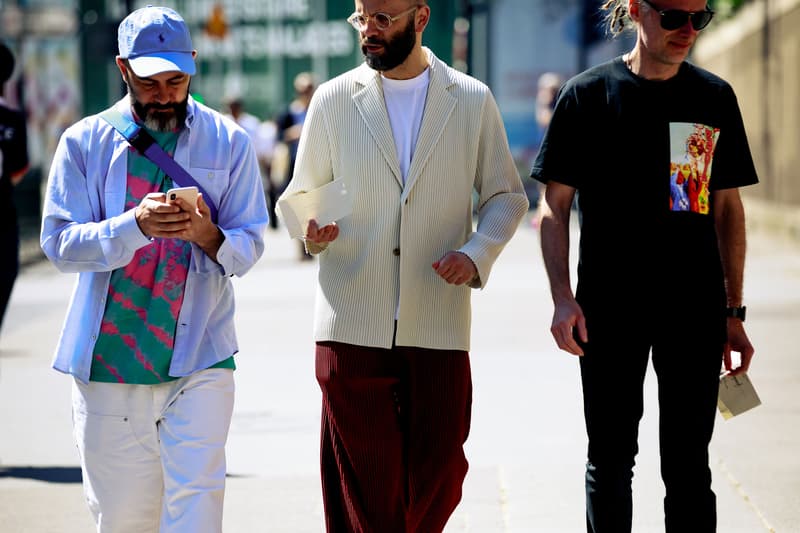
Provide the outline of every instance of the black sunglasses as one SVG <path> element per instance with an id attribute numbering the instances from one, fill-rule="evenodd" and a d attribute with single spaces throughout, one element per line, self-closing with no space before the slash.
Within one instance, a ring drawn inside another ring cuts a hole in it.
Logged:
<path id="1" fill-rule="evenodd" d="M 678 29 L 682 27 L 690 20 L 692 28 L 696 31 L 699 31 L 705 28 L 710 22 L 714 16 L 715 12 L 707 8 L 703 11 L 693 12 L 672 9 L 662 10 L 647 0 L 640 0 L 660 14 L 660 24 L 662 28 L 669 31 Z"/>

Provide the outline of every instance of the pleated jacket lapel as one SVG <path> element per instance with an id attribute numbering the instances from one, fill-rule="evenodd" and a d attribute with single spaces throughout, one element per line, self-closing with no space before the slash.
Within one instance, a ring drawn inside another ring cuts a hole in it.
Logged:
<path id="1" fill-rule="evenodd" d="M 407 177 L 404 196 L 408 195 L 411 189 L 422 172 L 446 126 L 450 116 L 454 109 L 457 101 L 456 97 L 452 95 L 449 89 L 453 84 L 439 60 L 429 51 L 430 78 L 423 118 L 418 138 Z M 454 157 L 458 157 L 458 154 L 449 154 Z"/>
<path id="2" fill-rule="evenodd" d="M 353 96 L 354 103 L 358 109 L 362 119 L 365 123 L 380 151 L 388 163 L 397 182 L 402 188 L 403 182 L 390 123 L 386 109 L 382 88 L 379 75 L 367 66 L 361 66 L 357 82 L 363 85 L 363 89 L 357 92 Z"/>

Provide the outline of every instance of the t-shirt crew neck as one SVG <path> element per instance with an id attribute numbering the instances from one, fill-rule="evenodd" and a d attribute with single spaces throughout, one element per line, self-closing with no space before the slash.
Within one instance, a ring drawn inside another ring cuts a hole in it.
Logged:
<path id="1" fill-rule="evenodd" d="M 426 68 L 421 74 L 413 78 L 401 80 L 388 78 L 382 75 L 383 92 L 390 123 L 392 130 L 398 159 L 404 184 L 410 168 L 422 120 L 430 77 L 430 69 Z"/>
<path id="2" fill-rule="evenodd" d="M 648 88 L 653 90 L 666 89 L 674 85 L 680 84 L 684 79 L 688 71 L 691 67 L 689 63 L 685 61 L 681 63 L 678 70 L 675 75 L 665 79 L 649 79 L 641 76 L 633 72 L 628 66 L 625 61 L 624 56 L 620 56 L 611 60 L 611 68 L 619 74 L 621 79 L 625 79 L 643 88 Z"/>

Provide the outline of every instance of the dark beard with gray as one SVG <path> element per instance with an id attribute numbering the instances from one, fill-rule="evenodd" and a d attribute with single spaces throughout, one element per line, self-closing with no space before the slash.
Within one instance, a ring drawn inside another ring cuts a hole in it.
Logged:
<path id="1" fill-rule="evenodd" d="M 123 77 L 128 89 L 128 93 L 136 116 L 142 121 L 145 127 L 151 130 L 161 132 L 166 132 L 175 131 L 184 124 L 188 113 L 188 95 L 190 91 L 191 82 L 187 91 L 187 98 L 181 102 L 166 104 L 142 104 L 138 99 L 127 77 Z"/>
<path id="2" fill-rule="evenodd" d="M 408 23 L 402 32 L 389 41 L 385 41 L 373 38 L 367 38 L 362 44 L 362 52 L 369 67 L 378 71 L 386 71 L 391 70 L 403 63 L 410 54 L 416 43 L 416 34 L 414 17 L 410 17 Z M 366 44 L 377 44 L 383 46 L 383 54 L 379 55 L 371 54 L 367 52 Z"/>
<path id="3" fill-rule="evenodd" d="M 133 108 L 136 114 L 143 122 L 145 127 L 152 130 L 162 132 L 167 132 L 174 131 L 184 124 L 188 113 L 188 97 L 184 101 L 172 104 L 143 104 L 138 101 L 132 93 L 130 93 L 131 99 L 133 103 Z"/>

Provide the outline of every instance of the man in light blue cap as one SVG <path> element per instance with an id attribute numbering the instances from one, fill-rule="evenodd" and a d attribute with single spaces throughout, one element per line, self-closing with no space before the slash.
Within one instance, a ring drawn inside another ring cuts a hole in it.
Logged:
<path id="1" fill-rule="evenodd" d="M 141 77 L 148 77 L 162 72 L 179 71 L 189 75 L 194 75 L 196 70 L 194 59 L 197 53 L 193 48 L 190 34 L 184 21 L 179 14 L 170 8 L 148 6 L 134 12 L 123 21 L 119 28 L 118 41 L 120 58 L 127 59 L 132 69 Z"/>
<path id="2" fill-rule="evenodd" d="M 119 26 L 119 55 L 115 60 L 128 90 L 128 95 L 102 114 L 88 117 L 71 126 L 61 138 L 52 163 L 44 205 L 41 245 L 48 258 L 62 271 L 79 273 L 55 355 L 53 368 L 73 376 L 73 421 L 88 505 L 99 533 L 220 533 L 226 472 L 225 448 L 234 400 L 234 355 L 238 350 L 234 324 L 234 297 L 230 277 L 246 273 L 262 255 L 268 217 L 255 152 L 244 129 L 194 100 L 188 93 L 196 55 L 185 21 L 171 8 L 147 6 L 130 14 Z M 201 192 L 196 201 L 168 200 L 164 192 L 183 183 L 179 173 L 162 171 L 139 141 L 144 132 L 189 175 Z M 132 146 L 120 131 L 119 124 L 141 131 Z"/>
<path id="3" fill-rule="evenodd" d="M 196 71 L 194 59 L 196 55 L 189 31 L 182 17 L 171 8 L 148 6 L 132 13 L 120 24 L 118 34 L 119 55 L 115 61 L 129 89 L 134 111 L 147 127 L 159 131 L 173 129 L 186 118 L 189 81 Z M 151 94 L 159 82 L 163 82 L 168 91 L 162 91 L 158 94 Z M 183 96 L 179 101 L 171 98 L 176 91 Z"/>

